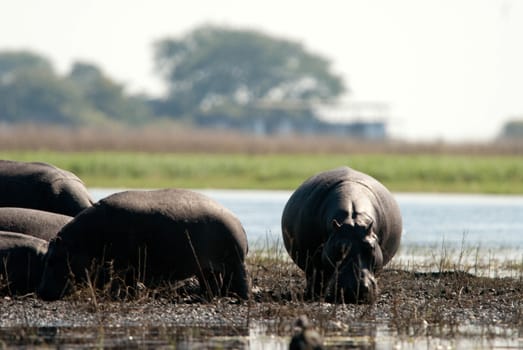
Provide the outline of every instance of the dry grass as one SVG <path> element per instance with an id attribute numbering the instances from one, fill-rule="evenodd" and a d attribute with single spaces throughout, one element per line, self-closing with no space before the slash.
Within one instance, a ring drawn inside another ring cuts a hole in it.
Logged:
<path id="1" fill-rule="evenodd" d="M 280 153 L 343 154 L 366 153 L 417 154 L 518 155 L 523 154 L 523 141 L 451 144 L 438 142 L 420 143 L 413 143 L 395 140 L 377 142 L 331 136 L 293 135 L 257 136 L 224 130 L 190 129 L 175 125 L 165 125 L 140 128 L 115 128 L 107 129 L 85 128 L 45 127 L 33 125 L 15 126 L 0 125 L 0 150 L 105 151 L 177 152 L 182 153 L 192 152 L 213 153 L 238 153 L 257 154 Z"/>
<path id="2" fill-rule="evenodd" d="M 364 344 L 373 343 L 377 326 L 385 327 L 399 339 L 411 341 L 417 337 L 491 337 L 494 328 L 508 331 L 523 327 L 523 279 L 520 273 L 508 278 L 496 278 L 480 277 L 451 267 L 472 267 L 458 262 L 458 257 L 448 265 L 450 270 L 418 272 L 416 266 L 400 270 L 394 264 L 377 275 L 381 293 L 374 305 L 335 305 L 304 300 L 303 295 L 305 283 L 303 274 L 280 249 L 262 249 L 249 254 L 248 267 L 252 281 L 252 298 L 242 303 L 233 298 L 219 298 L 209 301 L 198 297 L 199 289 L 192 278 L 181 285 L 145 288 L 135 295 L 124 300 L 114 300 L 103 290 L 78 289 L 74 294 L 61 301 L 46 303 L 32 297 L 0 299 L 0 335 L 8 346 L 73 344 L 91 346 L 126 345 L 136 345 L 137 336 L 143 337 L 143 343 L 177 347 L 189 344 L 207 346 L 217 334 L 222 341 L 226 335 L 232 342 L 222 346 L 226 348 L 242 347 L 252 330 L 262 328 L 264 334 L 287 336 L 292 333 L 292 322 L 298 315 L 305 314 L 326 338 L 331 339 L 344 338 L 346 346 L 360 341 Z M 84 336 L 76 339 L 80 329 Z M 433 266 L 444 266 L 439 261 Z"/>

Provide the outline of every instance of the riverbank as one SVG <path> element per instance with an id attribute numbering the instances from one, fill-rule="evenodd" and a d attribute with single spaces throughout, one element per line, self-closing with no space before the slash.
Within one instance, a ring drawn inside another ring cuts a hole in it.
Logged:
<path id="1" fill-rule="evenodd" d="M 247 348 L 256 341 L 268 346 L 268 339 L 277 340 L 286 345 L 293 331 L 292 323 L 300 314 L 306 314 L 332 348 L 352 345 L 365 350 L 386 341 L 392 344 L 403 342 L 410 344 L 437 339 L 457 340 L 462 339 L 510 339 L 523 324 L 523 283 L 520 272 L 508 278 L 491 278 L 476 276 L 460 270 L 449 270 L 433 272 L 417 272 L 415 268 L 399 268 L 393 264 L 380 273 L 378 282 L 382 292 L 374 305 L 335 305 L 319 302 L 310 302 L 303 299 L 304 280 L 303 273 L 287 259 L 266 252 L 261 255 L 255 254 L 248 259 L 248 266 L 252 280 L 252 296 L 249 302 L 239 302 L 235 299 L 225 298 L 204 302 L 192 294 L 198 290 L 191 280 L 178 289 L 160 290 L 143 289 L 135 299 L 115 302 L 102 293 L 94 295 L 88 290 L 82 290 L 62 301 L 44 302 L 31 296 L 0 299 L 0 347 L 37 346 L 156 347 L 160 348 L 203 347 L 232 349 Z M 384 331 L 388 339 L 381 339 Z"/>

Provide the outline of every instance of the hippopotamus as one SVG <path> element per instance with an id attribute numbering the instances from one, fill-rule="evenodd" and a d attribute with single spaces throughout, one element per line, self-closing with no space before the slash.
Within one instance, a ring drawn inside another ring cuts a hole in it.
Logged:
<path id="1" fill-rule="evenodd" d="M 56 300 L 67 294 L 72 284 L 88 280 L 85 272 L 95 276 L 102 286 L 112 278 L 125 281 L 127 287 L 133 287 L 138 281 L 148 286 L 167 281 L 177 281 L 196 276 L 204 295 L 208 297 L 231 295 L 246 299 L 248 295 L 247 275 L 244 261 L 248 250 L 246 234 L 239 220 L 226 208 L 203 194 L 183 189 L 163 189 L 146 191 L 124 191 L 106 197 L 80 213 L 60 230 L 55 238 L 50 241 L 43 276 L 37 293 L 45 300 Z M 69 279 L 71 272 L 75 279 Z"/>
<path id="2" fill-rule="evenodd" d="M 44 259 L 47 248 L 48 242 L 38 238 L 23 234 L 4 231 L 0 231 L 0 294 L 25 294 L 35 292 L 40 282 L 44 264 Z"/>
<path id="3" fill-rule="evenodd" d="M 46 163 L 34 162 L 23 162 L 4 160 L 0 160 L 0 207 L 18 207 L 29 208 L 53 212 L 70 216 L 74 216 L 84 209 L 90 207 L 93 203 L 91 196 L 80 179 L 75 175 L 67 171 Z"/>
<path id="4" fill-rule="evenodd" d="M 70 216 L 33 209 L 24 208 L 0 207 L 0 231 L 5 231 L 21 233 L 29 235 L 49 241 L 50 239 L 54 238 L 60 229 L 73 218 Z"/>
<path id="5" fill-rule="evenodd" d="M 402 229 L 402 219 L 398 205 L 389 191 L 379 182 L 371 176 L 347 167 L 335 169 L 319 173 L 306 180 L 291 196 L 285 206 L 282 216 L 282 230 L 284 245 L 293 260 L 305 273 L 307 282 L 306 298 L 322 298 L 329 302 L 362 303 L 370 303 L 374 301 L 378 292 L 375 274 L 394 256 L 400 244 Z"/>

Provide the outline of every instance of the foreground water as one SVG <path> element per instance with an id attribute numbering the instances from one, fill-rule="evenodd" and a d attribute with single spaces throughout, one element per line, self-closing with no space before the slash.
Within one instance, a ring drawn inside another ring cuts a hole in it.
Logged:
<path id="1" fill-rule="evenodd" d="M 28 334 L 43 343 L 41 348 L 50 348 L 48 344 L 59 344 L 55 348 L 66 349 L 72 348 L 141 349 L 265 349 L 285 350 L 289 348 L 290 336 L 277 336 L 268 334 L 265 325 L 253 324 L 248 328 L 232 330 L 228 328 L 170 327 L 161 326 L 149 328 L 137 327 L 51 327 L 29 328 L 25 330 Z M 424 336 L 420 334 L 400 337 L 386 325 L 356 324 L 341 335 L 327 337 L 324 341 L 325 348 L 334 349 L 355 349 L 370 350 L 431 349 L 440 350 L 463 349 L 523 349 L 523 342 L 518 336 L 518 332 L 498 327 L 486 327 L 482 331 L 484 336 L 455 337 L 451 335 L 444 337 Z M 0 330 L 0 339 L 6 342 L 11 335 L 9 330 Z M 4 347 L 0 341 L 0 349 Z M 31 348 L 37 348 L 34 344 Z"/>
<path id="2" fill-rule="evenodd" d="M 501 274 L 495 262 L 507 259 L 522 260 L 523 234 L 523 196 L 404 194 L 395 194 L 401 209 L 404 221 L 404 231 L 401 250 L 393 261 L 395 265 L 437 270 L 444 259 L 456 261 L 455 253 L 476 263 L 487 260 L 490 275 Z M 211 349 L 288 349 L 289 335 L 274 334 L 265 324 L 252 323 L 241 329 L 230 329 L 190 327 L 171 327 L 160 324 L 156 327 L 138 327 L 134 325 L 116 325 L 108 322 L 99 327 L 87 327 L 56 324 L 46 327 L 25 328 L 24 334 L 37 337 L 67 347 L 143 348 Z M 523 342 L 519 329 L 489 325 L 479 326 L 470 324 L 456 325 L 456 329 L 441 330 L 435 335 L 426 331 L 423 325 L 415 332 L 406 336 L 387 324 L 376 323 L 364 324 L 347 320 L 348 327 L 335 336 L 326 338 L 326 344 L 333 348 L 370 349 L 508 349 L 523 348 Z M 283 208 L 291 192 L 282 191 L 202 190 L 199 191 L 217 200 L 236 214 L 245 227 L 250 245 L 254 248 L 281 243 L 280 219 Z M 17 344 L 8 337 L 19 336 L 19 331 L 2 328 L 0 332 L 0 348 L 5 344 Z M 91 189 L 93 196 L 97 200 L 120 190 L 116 189 Z M 193 309 L 199 309 L 196 303 Z"/>

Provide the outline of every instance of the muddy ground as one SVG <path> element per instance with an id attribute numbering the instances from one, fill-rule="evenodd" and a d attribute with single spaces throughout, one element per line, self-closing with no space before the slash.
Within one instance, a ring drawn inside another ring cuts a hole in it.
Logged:
<path id="1" fill-rule="evenodd" d="M 198 288 L 190 280 L 183 288 L 173 291 L 145 289 L 131 300 L 117 301 L 99 293 L 94 296 L 89 290 L 81 290 L 61 301 L 44 302 L 31 295 L 20 297 L 3 297 L 0 301 L 0 346 L 39 344 L 56 345 L 74 342 L 89 344 L 100 342 L 100 336 L 108 338 L 119 332 L 130 338 L 140 336 L 172 344 L 175 338 L 200 337 L 206 334 L 226 336 L 247 336 L 254 326 L 263 328 L 266 334 L 291 335 L 293 319 L 305 313 L 320 332 L 326 336 L 372 332 L 372 325 L 386 325 L 399 336 L 415 336 L 421 334 L 439 336 L 452 336 L 462 331 L 464 325 L 471 325 L 485 333 L 494 328 L 517 330 L 523 326 L 523 280 L 519 278 L 493 278 L 479 277 L 459 271 L 429 273 L 392 269 L 383 270 L 378 281 L 381 291 L 378 299 L 373 305 L 335 305 L 319 302 L 303 301 L 304 275 L 290 263 L 282 266 L 280 262 L 250 262 L 253 291 L 251 300 L 242 302 L 232 298 L 223 298 L 205 302 L 195 294 Z"/>

